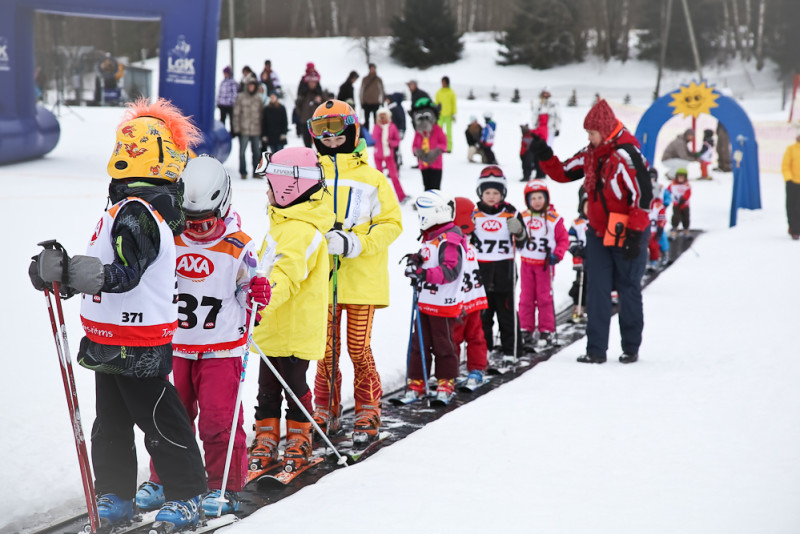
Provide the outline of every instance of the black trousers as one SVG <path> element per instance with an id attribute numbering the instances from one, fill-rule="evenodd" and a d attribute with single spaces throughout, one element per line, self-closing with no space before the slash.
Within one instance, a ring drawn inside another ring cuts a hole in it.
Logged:
<path id="1" fill-rule="evenodd" d="M 370 130 L 370 116 L 373 115 L 376 121 L 376 115 L 377 111 L 380 107 L 380 103 L 376 104 L 362 104 L 362 108 L 364 112 L 365 117 L 363 126 L 366 130 Z"/>
<path id="2" fill-rule="evenodd" d="M 494 292 L 486 291 L 488 308 L 481 311 L 481 318 L 488 351 L 494 349 L 493 323 L 495 314 L 497 317 L 501 342 L 501 349 L 503 354 L 510 355 L 514 354 L 514 330 L 515 314 L 513 298 L 513 293 L 509 292 Z M 518 334 L 517 338 L 519 341 L 520 337 Z"/>
<path id="3" fill-rule="evenodd" d="M 283 387 L 262 359 L 259 370 L 259 380 L 258 405 L 256 409 L 256 419 L 281 418 L 281 407 L 284 394 Z M 310 361 L 293 357 L 269 357 L 270 361 L 308 411 L 312 411 L 310 390 L 306 382 L 306 372 Z M 286 394 L 287 406 L 286 418 L 295 421 L 306 422 L 306 418 L 301 410 L 288 394 Z"/>
<path id="4" fill-rule="evenodd" d="M 791 181 L 786 181 L 786 207 L 789 230 L 792 235 L 800 235 L 800 183 L 796 183 Z"/>
<path id="5" fill-rule="evenodd" d="M 421 169 L 421 174 L 422 174 L 424 190 L 435 189 L 440 189 L 442 177 L 442 169 L 434 169 L 429 168 L 425 169 Z"/>
<path id="6" fill-rule="evenodd" d="M 134 438 L 134 424 L 145 433 L 145 445 L 162 482 L 166 500 L 186 500 L 207 491 L 204 463 L 188 416 L 175 387 L 164 377 L 138 378 L 100 373 L 95 373 L 97 414 L 91 434 L 93 468 L 96 480 L 95 485 L 98 494 L 113 493 L 124 499 L 133 499 L 137 488 L 137 460 Z"/>
<path id="7" fill-rule="evenodd" d="M 220 112 L 220 120 L 225 127 L 226 118 L 230 117 L 230 130 L 234 129 L 233 128 L 233 106 L 229 106 L 217 105 Z"/>

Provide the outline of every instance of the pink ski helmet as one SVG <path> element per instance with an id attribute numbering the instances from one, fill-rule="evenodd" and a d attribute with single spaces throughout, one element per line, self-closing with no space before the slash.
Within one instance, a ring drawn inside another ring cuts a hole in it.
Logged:
<path id="1" fill-rule="evenodd" d="M 304 147 L 292 147 L 280 150 L 273 154 L 265 153 L 255 173 L 265 175 L 274 196 L 277 206 L 283 208 L 308 200 L 311 195 L 324 187 L 323 174 L 316 155 L 313 149 Z"/>

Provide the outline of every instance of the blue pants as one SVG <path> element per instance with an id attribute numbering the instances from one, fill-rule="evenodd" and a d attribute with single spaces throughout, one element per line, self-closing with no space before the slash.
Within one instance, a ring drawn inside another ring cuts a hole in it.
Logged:
<path id="1" fill-rule="evenodd" d="M 587 281 L 586 308 L 588 317 L 587 330 L 587 354 L 598 357 L 606 356 L 612 308 L 611 291 L 616 290 L 619 296 L 619 321 L 623 352 L 629 354 L 637 354 L 642 340 L 643 316 L 641 281 L 645 270 L 648 254 L 647 244 L 650 238 L 650 228 L 646 229 L 642 238 L 640 255 L 634 260 L 624 260 L 621 247 L 605 247 L 590 227 L 587 232 L 585 268 Z"/>
<path id="2" fill-rule="evenodd" d="M 240 147 L 239 156 L 239 169 L 240 175 L 244 176 L 248 175 L 245 157 L 248 144 L 250 145 L 252 156 L 252 170 L 255 171 L 261 159 L 260 144 L 260 138 L 257 136 L 253 136 L 239 135 L 239 142 Z"/>

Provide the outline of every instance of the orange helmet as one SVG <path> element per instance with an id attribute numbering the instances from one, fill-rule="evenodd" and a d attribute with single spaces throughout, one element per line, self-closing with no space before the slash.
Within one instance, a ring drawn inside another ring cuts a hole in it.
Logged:
<path id="1" fill-rule="evenodd" d="M 534 179 L 527 183 L 524 189 L 524 194 L 525 202 L 526 206 L 530 207 L 529 199 L 531 194 L 535 192 L 542 192 L 545 197 L 545 207 L 549 206 L 549 192 L 546 183 L 541 179 Z"/>
<path id="2" fill-rule="evenodd" d="M 112 179 L 145 178 L 155 178 L 164 179 L 174 182 L 178 180 L 190 157 L 190 146 L 201 140 L 200 130 L 169 101 L 160 98 L 151 104 L 145 98 L 141 98 L 129 105 L 122 123 L 117 127 L 115 147 L 107 167 L 108 173 Z"/>
<path id="3" fill-rule="evenodd" d="M 320 154 L 330 155 L 337 153 L 348 153 L 354 151 L 360 136 L 360 128 L 357 114 L 349 104 L 343 101 L 334 99 L 325 102 L 316 108 L 315 112 L 307 122 L 309 132 Z M 347 141 L 342 145 L 335 148 L 326 147 L 320 140 L 326 137 L 334 137 L 342 135 L 347 136 Z"/>
<path id="4" fill-rule="evenodd" d="M 463 197 L 455 197 L 455 214 L 454 223 L 461 228 L 464 235 L 471 234 L 475 228 L 473 217 L 473 213 L 475 209 L 475 204 L 470 199 Z"/>

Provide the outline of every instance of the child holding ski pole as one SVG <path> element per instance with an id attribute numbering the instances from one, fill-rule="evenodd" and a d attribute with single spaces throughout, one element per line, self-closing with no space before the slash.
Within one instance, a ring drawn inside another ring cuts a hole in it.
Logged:
<path id="1" fill-rule="evenodd" d="M 207 487 L 204 465 L 189 418 L 176 390 L 167 377 L 172 369 L 173 335 L 178 326 L 175 238 L 184 228 L 184 213 L 180 202 L 183 186 L 178 180 L 189 159 L 189 145 L 200 140 L 200 131 L 169 102 L 160 99 L 153 103 L 141 99 L 130 105 L 122 123 L 117 127 L 115 148 L 108 165 L 110 178 L 109 197 L 113 205 L 103 214 L 89 242 L 86 255 L 70 258 L 62 251 L 44 251 L 52 254 L 38 257 L 32 269 L 41 282 L 62 282 L 72 292 L 82 292 L 81 319 L 86 335 L 81 342 L 77 362 L 94 371 L 97 414 L 91 435 L 97 506 L 102 528 L 113 528 L 129 523 L 134 516 L 137 467 L 133 425 L 144 431 L 146 445 L 162 481 L 166 501 L 157 514 L 155 527 L 179 531 L 198 524 L 200 499 Z"/>
<path id="2" fill-rule="evenodd" d="M 427 375 L 435 358 L 437 383 L 436 402 L 445 405 L 452 399 L 455 389 L 455 379 L 458 375 L 459 357 L 456 346 L 453 342 L 453 328 L 462 311 L 463 299 L 461 287 L 464 271 L 464 258 L 466 251 L 466 241 L 461 231 L 453 222 L 455 214 L 455 202 L 437 190 L 427 190 L 416 199 L 417 212 L 422 233 L 422 245 L 418 253 L 412 254 L 408 257 L 405 275 L 415 281 L 418 292 L 418 319 L 414 328 L 420 327 L 412 338 L 411 353 L 408 372 L 408 396 L 423 397 L 427 392 Z M 420 347 L 420 336 L 424 345 Z"/>
<path id="3" fill-rule="evenodd" d="M 671 221 L 672 226 L 671 237 L 678 237 L 679 226 L 683 224 L 683 233 L 685 237 L 690 237 L 690 211 L 689 202 L 691 195 L 691 186 L 688 181 L 688 174 L 686 168 L 680 168 L 676 170 L 674 180 L 668 185 L 667 190 L 671 195 L 673 206 L 673 213 Z"/>
<path id="4" fill-rule="evenodd" d="M 468 242 L 476 226 L 472 218 L 475 206 L 471 200 L 463 197 L 455 197 L 455 212 L 454 224 L 461 229 L 467 243 L 462 288 L 464 303 L 461 321 L 456 322 L 453 334 L 453 340 L 457 347 L 466 341 L 467 366 L 468 376 L 465 384 L 466 388 L 474 388 L 482 384 L 484 380 L 484 375 L 487 365 L 487 348 L 481 320 L 481 311 L 488 307 L 486 295 L 483 286 L 475 248 Z"/>
<path id="5" fill-rule="evenodd" d="M 312 447 L 312 424 L 305 414 L 312 412 L 312 394 L 306 382 L 306 374 L 310 360 L 320 361 L 325 355 L 326 335 L 328 275 L 330 268 L 327 243 L 323 236 L 334 223 L 334 214 L 324 200 L 325 184 L 316 155 L 312 149 L 301 147 L 284 148 L 270 156 L 265 153 L 258 171 L 264 174 L 268 183 L 269 215 L 270 227 L 260 251 L 260 268 L 267 273 L 272 285 L 270 304 L 262 314 L 261 322 L 254 332 L 254 343 L 266 356 L 300 402 L 301 407 L 287 394 L 286 428 L 287 436 L 282 466 L 286 472 L 300 470 L 310 462 Z M 281 407 L 284 393 L 281 383 L 262 360 L 259 375 L 259 390 L 255 418 L 256 437 L 250 452 L 250 470 L 247 479 L 253 479 L 278 466 L 279 452 Z"/>
<path id="6" fill-rule="evenodd" d="M 523 346 L 529 349 L 534 348 L 534 331 L 539 330 L 538 347 L 543 348 L 551 344 L 556 325 L 552 292 L 552 270 L 557 263 L 561 261 L 569 245 L 569 238 L 562 219 L 549 203 L 549 192 L 543 180 L 532 180 L 526 186 L 524 192 L 527 209 L 522 214 L 522 219 L 527 235 L 525 245 L 521 250 L 521 289 L 519 311 L 523 342 Z"/>
<path id="7" fill-rule="evenodd" d="M 573 299 L 573 309 L 572 322 L 577 324 L 584 322 L 584 313 L 586 298 L 586 279 L 584 267 L 584 262 L 586 254 L 586 234 L 588 226 L 588 219 L 586 213 L 586 208 L 588 197 L 584 190 L 582 190 L 579 203 L 579 215 L 573 222 L 568 232 L 569 238 L 569 251 L 573 258 L 573 268 L 576 272 L 576 278 L 569 292 L 569 296 Z"/>
<path id="8" fill-rule="evenodd" d="M 176 238 L 179 314 L 178 325 L 173 344 L 173 381 L 192 422 L 197 419 L 205 454 L 205 464 L 210 492 L 204 497 L 201 506 L 207 515 L 227 514 L 239 510 L 238 492 L 244 487 L 247 470 L 246 436 L 243 427 L 243 416 L 239 410 L 228 481 L 223 480 L 231 427 L 242 370 L 242 359 L 247 349 L 249 311 L 255 304 L 262 309 L 269 301 L 270 288 L 265 277 L 256 276 L 255 245 L 251 238 L 240 230 L 238 216 L 231 207 L 231 188 L 230 177 L 221 163 L 212 157 L 203 155 L 190 161 L 181 177 L 185 185 L 183 206 L 186 214 L 186 229 Z M 142 484 L 136 494 L 137 507 L 144 510 L 157 508 L 164 503 L 164 493 L 157 471 L 151 463 L 151 479 Z M 225 501 L 220 500 L 222 486 L 226 486 Z"/>

